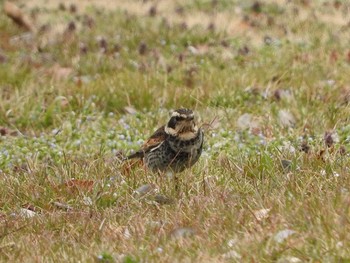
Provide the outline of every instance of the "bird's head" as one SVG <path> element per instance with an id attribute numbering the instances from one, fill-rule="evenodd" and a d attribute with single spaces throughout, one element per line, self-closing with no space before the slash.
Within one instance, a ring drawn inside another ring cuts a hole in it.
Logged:
<path id="1" fill-rule="evenodd" d="M 171 117 L 170 119 L 165 127 L 165 132 L 170 135 L 180 137 L 181 139 L 188 140 L 193 138 L 197 135 L 198 131 L 198 128 L 195 122 L 194 118 L 194 114 L 192 110 L 188 109 L 181 108 L 176 110 L 172 112 Z"/>

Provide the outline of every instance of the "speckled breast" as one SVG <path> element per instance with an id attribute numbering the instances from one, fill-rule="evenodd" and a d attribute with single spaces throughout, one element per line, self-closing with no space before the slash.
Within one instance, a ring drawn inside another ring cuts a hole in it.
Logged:
<path id="1" fill-rule="evenodd" d="M 144 161 L 147 167 L 153 171 L 161 171 L 172 170 L 175 172 L 180 172 L 189 167 L 190 167 L 197 162 L 202 152 L 204 132 L 200 129 L 197 136 L 190 140 L 184 141 L 175 136 L 168 136 L 164 142 L 158 147 L 145 154 Z"/>

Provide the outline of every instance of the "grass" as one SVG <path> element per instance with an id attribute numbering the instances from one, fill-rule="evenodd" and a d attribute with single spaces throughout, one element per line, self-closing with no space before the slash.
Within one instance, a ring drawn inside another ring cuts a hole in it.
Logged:
<path id="1" fill-rule="evenodd" d="M 149 8 L 155 4 L 133 1 L 116 9 L 97 2 L 92 6 L 78 6 L 75 13 L 51 3 L 44 8 L 34 1 L 23 2 L 22 9 L 29 14 L 35 9 L 37 26 L 49 26 L 34 35 L 27 34 L 0 12 L 0 53 L 5 59 L 0 64 L 0 252 L 1 261 L 56 262 L 344 262 L 350 262 L 349 185 L 349 115 L 350 73 L 349 27 L 350 7 L 347 2 L 301 1 L 285 4 L 278 1 L 255 2 L 223 1 L 214 2 L 197 0 L 155 5 L 158 9 L 150 15 Z M 173 180 L 152 174 L 137 165 L 130 167 L 119 161 L 118 156 L 136 150 L 155 129 L 166 122 L 170 109 L 185 107 L 195 109 L 201 124 L 216 120 L 205 134 L 204 154 L 195 166 L 179 175 L 179 190 L 175 189 Z M 193 18 L 200 14 L 203 22 L 194 24 Z M 208 28 L 208 21 L 215 23 Z"/>

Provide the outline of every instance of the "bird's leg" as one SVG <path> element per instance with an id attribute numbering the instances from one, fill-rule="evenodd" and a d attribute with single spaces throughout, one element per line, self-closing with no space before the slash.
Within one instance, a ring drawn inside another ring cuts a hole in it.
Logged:
<path id="1" fill-rule="evenodd" d="M 180 182 L 178 177 L 175 173 L 174 176 L 174 185 L 175 193 L 178 194 L 179 194 L 180 190 Z"/>
<path id="2" fill-rule="evenodd" d="M 159 188 L 162 189 L 163 187 L 164 182 L 163 184 L 163 182 L 164 172 L 163 172 L 159 170 L 158 171 L 157 173 L 158 175 L 156 179 L 156 182 L 158 186 L 159 184 Z"/>

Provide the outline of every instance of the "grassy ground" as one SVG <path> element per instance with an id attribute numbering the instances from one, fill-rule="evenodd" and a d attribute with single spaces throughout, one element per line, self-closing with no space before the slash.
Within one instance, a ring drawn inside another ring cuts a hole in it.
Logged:
<path id="1" fill-rule="evenodd" d="M 69 2 L 43 4 L 39 0 L 15 2 L 29 15 L 38 29 L 36 34 L 27 33 L 0 12 L 0 257 L 2 261 L 53 262 L 350 262 L 350 185 L 348 153 L 350 149 L 349 103 L 350 99 L 350 4 L 346 1 L 208 1 L 204 0 L 182 1 L 113 1 L 79 1 L 79 6 L 70 6 Z M 201 159 L 193 168 L 180 174 L 180 190 L 176 190 L 172 180 L 153 175 L 136 165 L 130 167 L 120 162 L 118 156 L 136 149 L 159 126 L 166 122 L 170 109 L 185 107 L 195 109 L 201 124 L 213 122 L 206 132 L 205 150 Z"/>

